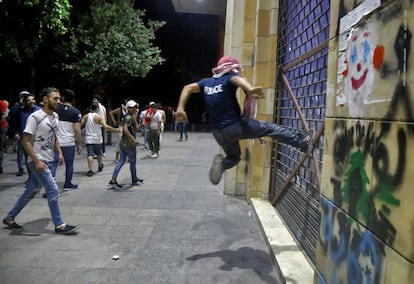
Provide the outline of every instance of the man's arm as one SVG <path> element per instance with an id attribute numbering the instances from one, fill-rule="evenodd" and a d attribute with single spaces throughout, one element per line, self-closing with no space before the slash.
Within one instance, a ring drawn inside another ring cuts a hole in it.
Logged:
<path id="1" fill-rule="evenodd" d="M 94 122 L 99 124 L 103 126 L 105 130 L 115 132 L 119 132 L 120 130 L 119 128 L 115 128 L 111 126 L 106 123 L 104 117 L 100 115 L 95 115 L 94 120 Z"/>
<path id="2" fill-rule="evenodd" d="M 55 150 L 58 154 L 58 164 L 61 165 L 63 164 L 64 160 L 63 153 L 60 147 L 60 145 L 57 138 L 55 140 L 54 148 Z"/>
<path id="3" fill-rule="evenodd" d="M 82 117 L 81 122 L 80 128 L 81 127 L 82 129 L 85 125 L 87 121 L 88 114 L 86 114 Z"/>
<path id="4" fill-rule="evenodd" d="M 257 99 L 260 99 L 264 97 L 263 87 L 261 86 L 252 86 L 246 78 L 241 76 L 233 76 L 230 81 L 235 85 L 239 87 L 244 91 L 247 96 Z"/>
<path id="5" fill-rule="evenodd" d="M 198 93 L 201 91 L 198 84 L 196 83 L 190 83 L 192 84 L 185 85 L 182 90 L 180 96 L 178 104 L 176 111 L 174 115 L 176 116 L 180 116 L 184 115 L 186 118 L 185 107 L 187 102 L 193 93 Z"/>
<path id="6" fill-rule="evenodd" d="M 116 120 L 114 115 L 118 115 L 116 116 L 119 117 L 121 112 L 121 108 L 119 107 L 115 109 L 114 109 L 109 112 L 109 115 L 113 124 L 117 126 L 118 124 L 118 120 Z"/>
<path id="7" fill-rule="evenodd" d="M 198 84 L 196 83 L 192 83 L 183 87 L 183 88 L 180 95 L 179 101 L 176 111 L 177 112 L 185 113 L 185 107 L 188 100 L 191 96 L 194 93 L 198 93 L 201 91 Z"/>
<path id="8" fill-rule="evenodd" d="M 74 134 L 75 138 L 75 142 L 77 150 L 78 155 L 81 152 L 82 140 L 81 123 L 82 122 L 75 122 L 73 125 Z"/>

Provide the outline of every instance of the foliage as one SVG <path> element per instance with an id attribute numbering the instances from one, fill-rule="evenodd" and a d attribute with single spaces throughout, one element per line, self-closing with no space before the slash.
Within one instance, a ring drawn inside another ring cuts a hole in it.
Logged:
<path id="1" fill-rule="evenodd" d="M 67 26 L 70 16 L 71 6 L 68 0 L 46 0 L 42 1 L 36 0 L 8 0 L 0 2 L 0 58 L 6 57 L 18 63 L 33 59 L 36 55 L 39 49 L 47 45 L 45 39 L 46 35 L 61 36 L 67 32 Z"/>
<path id="2" fill-rule="evenodd" d="M 117 79 L 126 79 L 132 77 L 145 77 L 154 66 L 161 64 L 164 60 L 161 56 L 161 50 L 152 44 L 155 39 L 155 32 L 166 23 L 149 20 L 146 25 L 143 20 L 144 11 L 134 9 L 131 1 L 124 0 L 111 3 L 100 0 L 94 0 L 91 5 L 88 13 L 81 14 L 77 20 L 79 24 L 73 27 L 72 35 L 64 49 L 72 51 L 67 56 L 68 61 L 62 68 L 71 71 L 85 80 L 95 83 Z"/>

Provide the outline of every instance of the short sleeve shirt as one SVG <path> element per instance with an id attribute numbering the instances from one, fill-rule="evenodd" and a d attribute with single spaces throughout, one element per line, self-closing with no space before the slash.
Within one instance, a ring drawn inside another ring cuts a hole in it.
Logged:
<path id="1" fill-rule="evenodd" d="M 32 135 L 33 150 L 39 159 L 44 161 L 51 162 L 54 160 L 54 154 L 56 135 L 57 130 L 59 121 L 57 113 L 54 112 L 52 115 L 47 114 L 41 109 L 30 114 L 27 120 L 25 130 L 22 132 L 27 133 Z"/>
<path id="2" fill-rule="evenodd" d="M 75 107 L 66 105 L 60 104 L 56 112 L 59 116 L 59 122 L 57 134 L 57 138 L 59 142 L 60 146 L 66 147 L 67 146 L 75 146 L 75 138 L 73 126 L 74 123 L 80 123 L 82 118 L 81 112 Z"/>
<path id="3" fill-rule="evenodd" d="M 236 92 L 238 87 L 230 82 L 231 78 L 238 75 L 233 73 L 229 73 L 217 78 L 212 77 L 210 78 L 206 78 L 198 82 L 197 83 L 204 94 L 207 109 L 209 116 L 209 121 L 212 128 L 220 129 L 237 121 L 240 120 L 241 110 L 236 97 Z"/>
<path id="4" fill-rule="evenodd" d="M 127 125 L 129 131 L 132 135 L 134 138 L 136 135 L 137 122 L 134 116 L 129 113 L 127 113 L 123 118 L 122 123 L 124 124 L 122 125 Z M 136 146 L 133 140 L 131 140 L 129 136 L 123 135 L 121 140 L 122 146 L 126 149 L 130 149 Z"/>

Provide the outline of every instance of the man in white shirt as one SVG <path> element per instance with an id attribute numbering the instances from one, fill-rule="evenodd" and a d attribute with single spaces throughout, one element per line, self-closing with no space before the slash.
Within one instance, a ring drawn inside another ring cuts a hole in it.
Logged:
<path id="1" fill-rule="evenodd" d="M 55 111 L 60 101 L 60 94 L 58 89 L 50 87 L 42 90 L 40 95 L 42 99 L 43 105 L 42 109 L 36 111 L 29 115 L 23 134 L 22 144 L 29 158 L 28 163 L 28 167 L 31 173 L 24 192 L 19 198 L 14 206 L 3 220 L 3 222 L 9 229 L 17 231 L 22 231 L 23 227 L 14 221 L 15 218 L 24 208 L 35 195 L 41 186 L 45 187 L 47 195 L 49 208 L 55 228 L 55 233 L 66 234 L 75 234 L 79 226 L 73 225 L 65 224 L 62 219 L 59 206 L 58 197 L 58 187 L 50 171 L 50 166 L 54 159 L 54 151 L 58 152 L 60 163 L 63 163 L 63 155 L 56 137 L 59 119 Z"/>
<path id="2" fill-rule="evenodd" d="M 150 102 L 149 107 L 144 118 L 146 122 L 149 122 L 148 136 L 147 137 L 148 142 L 151 152 L 148 157 L 155 159 L 159 157 L 160 141 L 160 140 L 162 117 L 161 113 L 158 110 L 158 105 L 154 102 Z"/>
<path id="3" fill-rule="evenodd" d="M 102 97 L 99 95 L 94 95 L 92 101 L 93 103 L 97 103 L 99 107 L 97 113 L 102 117 L 103 117 L 105 123 L 107 123 L 107 114 L 106 107 L 102 105 Z M 101 127 L 102 139 L 102 148 L 101 146 L 103 156 L 106 156 L 106 150 L 105 145 L 106 141 L 105 136 L 105 128 L 103 127 Z"/>

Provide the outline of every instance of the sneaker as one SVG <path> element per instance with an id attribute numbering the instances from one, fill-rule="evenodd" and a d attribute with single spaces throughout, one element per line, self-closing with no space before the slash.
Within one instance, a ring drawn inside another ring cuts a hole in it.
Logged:
<path id="1" fill-rule="evenodd" d="M 16 176 L 23 176 L 25 173 L 23 169 L 19 169 L 18 174 L 17 172 Z"/>
<path id="2" fill-rule="evenodd" d="M 67 185 L 64 185 L 63 190 L 66 190 L 64 191 L 74 189 L 78 189 L 78 185 L 76 184 L 71 184 Z"/>
<path id="3" fill-rule="evenodd" d="M 118 163 L 120 161 L 116 159 L 115 158 L 114 163 Z"/>
<path id="4" fill-rule="evenodd" d="M 93 171 L 88 171 L 87 174 L 88 177 L 92 177 L 94 175 Z"/>
<path id="5" fill-rule="evenodd" d="M 98 172 L 102 172 L 102 171 L 104 167 L 104 165 L 102 164 L 98 166 Z"/>
<path id="6" fill-rule="evenodd" d="M 14 220 L 9 220 L 11 219 L 4 218 L 3 220 L 3 224 L 4 224 L 10 229 L 14 231 L 22 231 L 24 229 L 23 226 L 17 224 Z"/>
<path id="7" fill-rule="evenodd" d="M 78 232 L 76 232 L 79 228 L 79 227 L 75 225 L 64 224 L 60 226 L 55 228 L 55 233 L 62 234 L 75 234 Z"/>
<path id="8" fill-rule="evenodd" d="M 144 180 L 142 179 L 137 178 L 137 179 L 132 181 L 132 185 L 134 186 L 138 186 L 144 184 Z"/>
<path id="9" fill-rule="evenodd" d="M 210 182 L 214 185 L 220 184 L 218 183 L 220 182 L 223 172 L 224 172 L 223 167 L 223 159 L 224 159 L 223 155 L 219 154 L 218 154 L 214 156 L 213 160 L 209 173 Z"/>
<path id="10" fill-rule="evenodd" d="M 47 198 L 47 193 L 46 192 L 42 194 L 43 199 L 44 198 Z"/>
<path id="11" fill-rule="evenodd" d="M 303 136 L 299 142 L 299 148 L 302 152 L 306 152 L 309 150 L 309 146 L 311 146 L 315 137 L 315 129 L 312 128 Z"/>
<path id="12" fill-rule="evenodd" d="M 118 183 L 117 181 L 113 182 L 111 179 L 108 184 L 108 188 L 115 189 L 123 188 L 122 187 L 122 185 L 118 184 Z"/>
<path id="13" fill-rule="evenodd" d="M 156 153 L 154 153 L 150 155 L 150 158 L 154 159 L 158 158 L 158 154 Z"/>

